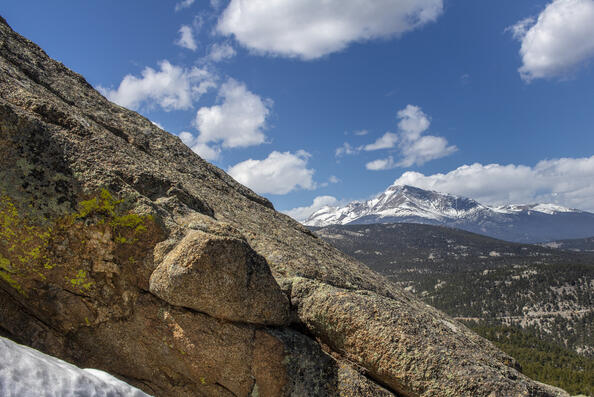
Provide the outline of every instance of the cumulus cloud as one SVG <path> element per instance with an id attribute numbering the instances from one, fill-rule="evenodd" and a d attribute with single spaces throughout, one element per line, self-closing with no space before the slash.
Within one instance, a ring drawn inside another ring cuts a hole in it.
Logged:
<path id="1" fill-rule="evenodd" d="M 266 120 L 270 112 L 272 101 L 268 99 L 263 99 L 248 90 L 244 84 L 230 78 L 219 89 L 219 97 L 223 99 L 221 104 L 210 107 L 202 107 L 197 112 L 194 124 L 199 131 L 198 141 L 204 144 L 212 142 L 221 144 L 223 148 L 245 147 L 265 143 L 266 137 L 263 131 L 266 127 Z"/>
<path id="2" fill-rule="evenodd" d="M 397 115 L 399 119 L 398 126 L 399 132 L 398 134 L 387 132 L 373 143 L 364 146 L 365 151 L 371 151 L 385 149 L 397 148 L 401 157 L 399 161 L 395 161 L 393 156 L 368 162 L 365 167 L 369 170 L 383 170 L 392 169 L 398 167 L 409 167 L 413 165 L 422 165 L 432 160 L 444 157 L 453 153 L 457 150 L 456 146 L 448 145 L 446 138 L 430 135 L 421 135 L 429 129 L 431 122 L 429 117 L 417 106 L 407 105 L 407 107 L 399 111 Z"/>
<path id="3" fill-rule="evenodd" d="M 448 146 L 448 143 L 446 139 L 442 137 L 432 136 L 422 136 L 420 138 L 402 145 L 401 150 L 403 157 L 401 161 L 399 161 L 398 166 L 405 167 L 409 167 L 415 164 L 420 165 L 424 164 L 432 160 L 447 156 L 457 151 L 456 146 Z"/>
<path id="4" fill-rule="evenodd" d="M 398 135 L 390 132 L 386 132 L 383 136 L 379 138 L 373 143 L 365 145 L 364 148 L 365 151 L 372 151 L 376 150 L 393 148 L 399 140 Z"/>
<path id="5" fill-rule="evenodd" d="M 283 195 L 297 189 L 316 189 L 316 184 L 313 179 L 314 170 L 307 167 L 307 163 L 310 156 L 306 151 L 300 150 L 295 153 L 274 151 L 266 158 L 262 160 L 257 160 L 249 159 L 233 166 L 228 169 L 228 173 L 239 182 L 249 187 L 256 192 L 260 194 L 276 194 Z"/>
<path id="6" fill-rule="evenodd" d="M 198 48 L 194 37 L 192 27 L 187 25 L 182 25 L 179 30 L 180 37 L 175 42 L 175 44 L 181 47 L 194 51 Z"/>
<path id="7" fill-rule="evenodd" d="M 431 123 L 429 117 L 422 111 L 420 107 L 408 104 L 405 109 L 398 111 L 397 116 L 400 120 L 398 126 L 403 136 L 406 140 L 413 141 L 419 138 L 421 134 L 429 128 Z"/>
<path id="8" fill-rule="evenodd" d="M 168 60 L 159 62 L 160 70 L 155 70 L 147 66 L 141 73 L 141 77 L 137 77 L 130 74 L 125 76 L 116 90 L 109 89 L 99 86 L 98 90 L 110 100 L 120 105 L 137 111 L 143 104 L 150 108 L 159 104 L 165 111 L 187 109 L 192 108 L 192 103 L 211 88 L 216 86 L 213 75 L 205 69 L 194 67 L 188 69 L 173 65 Z"/>
<path id="9" fill-rule="evenodd" d="M 318 196 L 314 198 L 313 202 L 310 206 L 298 207 L 288 210 L 282 212 L 290 216 L 298 221 L 303 221 L 307 219 L 310 215 L 319 210 L 327 206 L 335 206 L 339 204 L 339 201 L 335 197 L 331 196 Z"/>
<path id="10" fill-rule="evenodd" d="M 415 29 L 438 18 L 443 10 L 443 0 L 385 0 L 371 1 L 349 0 L 327 0 L 322 2 L 315 0 L 279 0 L 272 2 L 265 2 L 258 0 L 231 0 L 219 19 L 216 30 L 225 35 L 233 35 L 244 46 L 257 52 L 288 57 L 296 57 L 307 60 L 314 59 L 344 49 L 351 43 L 396 36 Z"/>
<path id="11" fill-rule="evenodd" d="M 397 166 L 397 164 L 394 160 L 392 156 L 387 157 L 389 158 L 379 159 L 366 163 L 366 169 L 374 171 L 393 169 Z"/>
<path id="12" fill-rule="evenodd" d="M 524 81 L 529 81 L 539 78 L 547 78 L 565 75 L 594 57 L 594 0 L 555 0 L 549 3 L 536 19 L 530 18 L 522 20 L 507 30 L 512 32 L 513 36 L 521 42 L 520 53 L 523 65 L 518 69 Z"/>
<path id="13" fill-rule="evenodd" d="M 204 143 L 201 143 L 195 135 L 190 132 L 184 131 L 178 135 L 182 142 L 192 149 L 196 153 L 204 159 L 210 161 L 217 160 L 220 156 L 221 149 L 217 147 L 212 147 Z"/>
<path id="14" fill-rule="evenodd" d="M 364 136 L 368 134 L 369 132 L 368 130 L 364 129 L 361 130 L 353 131 L 354 135 L 359 136 Z"/>
<path id="15" fill-rule="evenodd" d="M 210 47 L 209 52 L 207 57 L 209 61 L 215 62 L 219 62 L 233 57 L 237 54 L 235 50 L 229 43 L 215 43 Z"/>
<path id="16" fill-rule="evenodd" d="M 196 1 L 194 0 L 183 0 L 175 4 L 175 10 L 176 12 L 189 7 Z"/>
<path id="17" fill-rule="evenodd" d="M 513 203 L 531 203 L 540 202 L 551 203 L 584 210 L 594 211 L 594 161 L 594 156 L 583 158 L 564 158 L 540 161 L 534 167 L 510 164 L 506 165 L 494 164 L 485 165 L 478 163 L 463 166 L 444 174 L 423 175 L 417 172 L 405 172 L 394 184 L 405 184 L 448 193 L 470 197 L 484 203 L 493 205 Z"/>

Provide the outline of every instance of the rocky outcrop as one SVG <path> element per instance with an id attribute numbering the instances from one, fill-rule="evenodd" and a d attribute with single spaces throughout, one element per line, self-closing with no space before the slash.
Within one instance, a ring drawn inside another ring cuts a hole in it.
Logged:
<path id="1" fill-rule="evenodd" d="M 0 333 L 81 366 L 106 370 L 152 394 L 176 396 L 389 396 L 519 395 L 524 396 L 565 396 L 564 392 L 532 381 L 519 372 L 515 361 L 452 319 L 412 297 L 360 263 L 335 250 L 292 219 L 275 211 L 269 201 L 237 183 L 222 171 L 198 157 L 179 140 L 141 116 L 107 101 L 80 76 L 48 57 L 39 47 L 12 31 L 2 19 L 0 23 L 0 265 Z"/>
<path id="2" fill-rule="evenodd" d="M 254 252 L 246 241 L 240 237 L 231 237 L 233 233 L 217 235 L 191 230 L 164 259 L 150 276 L 150 291 L 172 305 L 189 308 L 206 313 L 214 317 L 231 321 L 270 325 L 289 325 L 289 302 L 274 279 L 264 258 Z"/>

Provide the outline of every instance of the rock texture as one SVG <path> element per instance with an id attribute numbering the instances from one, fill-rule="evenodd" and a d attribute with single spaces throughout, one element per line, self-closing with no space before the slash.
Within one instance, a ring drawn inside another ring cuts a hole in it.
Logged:
<path id="1" fill-rule="evenodd" d="M 150 280 L 150 291 L 170 304 L 189 308 L 206 313 L 214 317 L 232 321 L 276 325 L 289 325 L 289 302 L 274 279 L 264 258 L 254 252 L 244 238 L 225 235 L 217 235 L 191 230 L 165 258 L 152 274 Z"/>
<path id="2" fill-rule="evenodd" d="M 182 142 L 139 115 L 107 101 L 80 76 L 48 57 L 39 47 L 12 31 L 4 20 L 0 20 L 0 252 L 0 333 L 76 364 L 106 370 L 153 394 L 175 396 L 455 396 L 566 396 L 564 392 L 525 378 L 513 360 L 447 316 L 425 305 L 358 262 L 338 252 L 292 219 L 275 211 L 269 201 L 257 195 L 193 153 Z"/>

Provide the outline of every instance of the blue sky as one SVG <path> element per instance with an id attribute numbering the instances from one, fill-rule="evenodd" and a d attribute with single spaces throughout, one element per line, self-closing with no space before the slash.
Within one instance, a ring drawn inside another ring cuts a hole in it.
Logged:
<path id="1" fill-rule="evenodd" d="M 189 146 L 243 183 L 271 199 L 277 209 L 302 217 L 321 205 L 368 198 L 396 182 L 467 196 L 491 204 L 543 201 L 594 211 L 594 31 L 594 0 L 515 1 L 437 0 L 329 0 L 322 4 L 313 0 L 269 2 L 263 9 L 256 0 L 208 1 L 20 1 L 0 4 L 0 12 L 15 30 L 42 46 L 48 54 L 82 75 L 112 100 L 141 113 L 170 132 L 181 136 Z"/>

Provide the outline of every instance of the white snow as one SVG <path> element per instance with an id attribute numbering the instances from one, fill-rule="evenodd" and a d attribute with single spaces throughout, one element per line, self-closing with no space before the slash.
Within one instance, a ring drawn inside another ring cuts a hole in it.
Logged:
<path id="1" fill-rule="evenodd" d="M 553 214 L 561 212 L 576 212 L 577 210 L 570 209 L 568 208 L 553 204 L 536 204 L 532 209 L 532 210 L 545 213 L 548 214 Z"/>
<path id="2" fill-rule="evenodd" d="M 378 218 L 419 218 L 438 222 L 467 220 L 471 221 L 479 217 L 493 218 L 499 214 L 542 213 L 553 215 L 559 213 L 576 212 L 580 211 L 553 204 L 546 204 L 508 205 L 493 207 L 487 206 L 470 199 L 432 191 L 428 191 L 408 186 L 392 185 L 385 191 L 374 198 L 364 202 L 353 202 L 342 207 L 326 207 L 311 215 L 303 224 L 310 226 L 326 226 L 334 224 L 345 225 L 358 219 L 368 216 Z"/>
<path id="3" fill-rule="evenodd" d="M 47 355 L 36 350 L 16 343 L 0 336 L 0 396 L 5 397 L 145 397 L 149 395 L 102 371 L 94 369 L 81 369 L 60 359 Z"/>
<path id="4" fill-rule="evenodd" d="M 532 211 L 539 212 L 551 215 L 558 213 L 571 212 L 579 212 L 579 210 L 572 209 L 561 206 L 555 204 L 547 203 L 543 203 L 541 204 L 531 204 L 517 205 L 515 204 L 496 207 L 493 207 L 493 211 L 494 210 L 501 213 L 517 213 L 525 211 Z"/>

